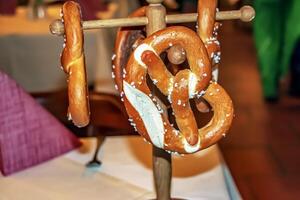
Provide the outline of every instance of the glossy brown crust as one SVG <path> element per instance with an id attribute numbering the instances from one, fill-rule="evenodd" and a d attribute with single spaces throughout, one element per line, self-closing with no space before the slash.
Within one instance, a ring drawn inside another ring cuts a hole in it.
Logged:
<path id="1" fill-rule="evenodd" d="M 218 141 L 223 137 L 225 137 L 232 123 L 234 115 L 233 103 L 230 97 L 224 89 L 220 85 L 214 82 L 209 85 L 203 98 L 209 103 L 213 110 L 214 115 L 210 122 L 204 127 L 199 130 L 199 134 L 202 132 L 206 134 L 200 134 L 203 148 L 206 148 L 214 144 Z"/>
<path id="2" fill-rule="evenodd" d="M 126 76 L 124 80 L 129 83 L 142 92 L 151 97 L 151 92 L 146 83 L 146 75 L 148 74 L 153 81 L 155 81 L 157 87 L 165 96 L 170 95 L 170 102 L 180 131 L 177 131 L 170 123 L 166 116 L 161 112 L 161 116 L 163 119 L 165 129 L 164 140 L 164 149 L 174 152 L 183 153 L 188 153 L 184 146 L 183 139 L 193 146 L 200 142 L 200 146 L 197 151 L 212 145 L 218 140 L 227 132 L 231 123 L 233 115 L 233 110 L 232 101 L 223 88 L 216 83 L 210 83 L 211 77 L 211 69 L 210 60 L 207 54 L 206 49 L 200 38 L 191 30 L 184 27 L 170 27 L 155 33 L 144 40 L 141 45 L 148 45 L 155 51 L 145 50 L 141 56 L 141 61 L 147 66 L 141 66 L 134 55 L 134 53 L 131 55 L 126 68 Z M 214 110 L 214 115 L 211 121 L 205 127 L 198 129 L 194 115 L 189 103 L 188 81 L 191 72 L 196 75 L 198 80 L 195 89 L 198 93 L 205 92 L 204 99 L 211 105 Z M 186 69 L 179 72 L 174 76 L 168 71 L 163 62 L 158 56 L 171 45 L 180 45 L 185 49 L 191 70 Z M 146 140 L 151 141 L 144 124 L 138 112 L 133 107 L 125 96 L 125 106 L 128 113 L 135 123 L 138 131 Z M 199 68 L 199 59 L 202 63 Z M 172 92 L 170 93 L 170 86 Z"/>
<path id="3" fill-rule="evenodd" d="M 112 70 L 114 75 L 113 77 L 120 93 L 122 91 L 123 71 L 125 68 L 131 53 L 132 53 L 133 49 L 139 45 L 144 38 L 143 29 L 142 27 L 133 27 L 131 28 L 125 27 L 121 28 L 119 28 L 117 34 L 115 42 L 115 46 L 114 50 L 115 54 L 112 59 L 113 66 Z M 141 7 L 132 13 L 129 17 L 138 17 L 145 16 L 146 8 L 147 7 Z"/>
<path id="4" fill-rule="evenodd" d="M 207 49 L 208 54 L 212 60 L 212 64 L 213 68 L 214 66 L 219 63 L 215 63 L 213 58 L 213 54 L 220 52 L 220 43 L 219 45 L 217 34 L 218 36 L 218 31 L 220 24 L 221 23 L 215 22 L 215 18 L 217 10 L 217 0 L 198 0 L 198 19 L 197 21 L 198 25 L 197 32 L 199 36 L 204 43 Z"/>
<path id="5" fill-rule="evenodd" d="M 215 17 L 217 9 L 217 0 L 198 0 L 198 16 L 197 23 L 198 25 L 197 32 L 199 36 L 204 43 L 207 49 L 207 53 L 211 60 L 213 69 L 214 68 L 216 68 L 218 63 L 215 61 L 219 61 L 220 57 L 220 47 L 219 42 L 217 38 L 217 32 L 220 24 L 217 22 L 215 22 Z M 197 108 L 200 112 L 207 112 L 211 109 L 203 99 L 197 99 L 195 100 Z"/>
<path id="6" fill-rule="evenodd" d="M 65 33 L 65 42 L 63 51 L 61 57 L 61 62 L 63 69 L 67 75 L 68 87 L 68 94 L 69 100 L 68 115 L 69 119 L 73 121 L 76 126 L 81 127 L 86 126 L 89 122 L 90 113 L 89 108 L 88 93 L 86 72 L 85 67 L 85 61 L 83 49 L 83 33 L 82 29 L 80 8 L 78 4 L 72 1 L 68 1 L 63 5 L 62 12 L 63 16 L 62 17 L 64 25 Z"/>
<path id="7" fill-rule="evenodd" d="M 146 38 L 141 44 L 146 44 L 152 47 L 157 55 L 159 55 L 171 46 L 176 45 L 182 46 L 185 50 L 187 55 L 187 59 L 189 63 L 191 71 L 199 78 L 195 88 L 196 91 L 200 91 L 205 90 L 208 85 L 211 78 L 211 67 L 209 59 L 207 56 L 206 50 L 204 45 L 200 39 L 193 31 L 185 27 L 177 26 L 173 26 L 157 32 Z M 149 75 L 155 74 L 155 79 L 159 82 L 168 82 L 172 75 L 164 66 L 162 59 L 159 59 L 160 63 L 155 63 L 155 66 L 148 66 Z M 131 55 L 126 70 L 132 76 L 135 70 L 139 65 L 136 61 L 133 55 Z M 160 90 L 164 95 L 168 95 L 168 88 L 161 87 Z M 145 59 L 145 62 L 150 62 L 150 60 Z M 128 81 L 127 77 L 125 81 Z"/>
<path id="8" fill-rule="evenodd" d="M 215 16 L 217 5 L 217 0 L 208 0 L 210 1 L 204 0 L 198 0 L 198 21 L 197 19 L 198 27 L 198 31 L 197 29 L 198 34 L 200 37 L 204 42 L 208 39 L 213 35 L 213 33 L 215 22 Z"/>

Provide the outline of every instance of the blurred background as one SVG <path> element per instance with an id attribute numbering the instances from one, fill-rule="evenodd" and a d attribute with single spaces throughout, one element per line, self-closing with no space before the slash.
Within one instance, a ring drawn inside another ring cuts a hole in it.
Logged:
<path id="1" fill-rule="evenodd" d="M 252 5 L 256 11 L 256 19 L 252 22 L 230 21 L 222 22 L 220 37 L 222 55 L 219 78 L 221 84 L 227 91 L 233 100 L 235 108 L 235 117 L 229 133 L 219 144 L 222 153 L 243 199 L 300 199 L 300 62 L 300 0 L 219 0 L 219 10 L 237 9 L 244 5 Z M 63 1 L 39 0 L 0 0 L 0 69 L 11 76 L 29 92 L 39 100 L 50 94 L 52 99 L 44 105 L 80 137 L 86 137 L 88 130 L 78 130 L 67 123 L 64 114 L 65 107 L 59 108 L 53 99 L 59 99 L 57 95 L 64 99 L 66 84 L 64 74 L 59 69 L 59 56 L 62 46 L 62 38 L 58 38 L 49 34 L 48 27 L 51 21 L 59 16 L 59 7 Z M 116 30 L 103 30 L 86 32 L 85 39 L 85 49 L 87 60 L 89 82 L 92 90 L 100 92 L 116 94 L 111 76 L 111 58 Z M 86 1 L 80 0 L 84 20 L 124 17 L 141 5 L 145 5 L 145 1 L 92 0 Z M 170 13 L 196 12 L 197 0 L 164 0 Z M 124 121 L 123 131 L 132 131 Z M 112 127 L 104 127 L 105 130 L 114 131 Z M 188 27 L 195 27 L 195 24 L 189 24 Z"/>

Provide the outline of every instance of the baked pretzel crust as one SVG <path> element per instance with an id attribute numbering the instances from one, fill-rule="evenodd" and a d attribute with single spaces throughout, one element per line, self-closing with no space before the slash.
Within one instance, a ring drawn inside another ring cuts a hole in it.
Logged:
<path id="1" fill-rule="evenodd" d="M 62 20 L 64 24 L 65 33 L 64 38 L 65 43 L 61 57 L 61 62 L 63 70 L 67 74 L 69 106 L 68 107 L 68 118 L 73 121 L 76 126 L 81 127 L 86 126 L 89 122 L 90 116 L 88 94 L 87 81 L 85 65 L 85 60 L 83 48 L 83 35 L 81 17 L 81 13 L 80 8 L 78 4 L 72 1 L 68 1 L 63 5 L 62 10 Z"/>

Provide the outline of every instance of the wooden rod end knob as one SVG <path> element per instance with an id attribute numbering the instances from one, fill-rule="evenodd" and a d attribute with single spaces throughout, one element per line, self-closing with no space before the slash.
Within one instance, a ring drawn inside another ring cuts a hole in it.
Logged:
<path id="1" fill-rule="evenodd" d="M 51 33 L 54 35 L 60 36 L 64 34 L 64 26 L 61 20 L 58 19 L 54 21 L 50 24 L 49 28 Z"/>
<path id="2" fill-rule="evenodd" d="M 253 20 L 255 16 L 255 10 L 250 6 L 244 6 L 240 9 L 241 13 L 241 20 L 244 22 L 249 22 Z"/>
<path id="3" fill-rule="evenodd" d="M 168 58 L 170 62 L 176 65 L 182 64 L 186 59 L 186 53 L 184 49 L 183 50 L 182 46 L 179 45 L 175 45 L 171 47 L 168 51 Z"/>

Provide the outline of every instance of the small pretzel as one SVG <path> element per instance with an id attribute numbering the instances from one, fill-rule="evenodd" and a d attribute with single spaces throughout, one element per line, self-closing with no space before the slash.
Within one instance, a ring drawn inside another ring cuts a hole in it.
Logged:
<path id="1" fill-rule="evenodd" d="M 80 8 L 78 4 L 72 1 L 68 1 L 63 5 L 62 10 L 62 20 L 64 24 L 65 31 L 64 48 L 61 57 L 61 61 L 62 67 L 64 71 L 67 75 L 68 80 L 68 94 L 69 100 L 68 115 L 69 119 L 73 121 L 76 126 L 81 127 L 86 126 L 89 122 L 89 114 L 90 116 L 89 107 L 87 81 L 85 66 L 85 61 L 83 49 L 83 35 L 81 17 L 81 13 Z"/>
<path id="2" fill-rule="evenodd" d="M 213 80 L 216 81 L 218 80 L 218 65 L 221 59 L 220 44 L 217 37 L 220 24 L 221 23 L 215 22 L 215 17 L 217 10 L 217 0 L 198 0 L 198 11 L 197 28 L 197 32 L 199 36 L 204 43 L 207 50 L 208 56 L 210 57 L 212 65 L 213 70 L 212 74 L 213 76 Z M 208 106 L 206 101 L 201 98 L 199 99 L 195 99 L 196 104 L 197 108 L 200 112 L 208 112 L 210 109 L 209 104 Z"/>
<path id="3" fill-rule="evenodd" d="M 215 17 L 217 10 L 217 0 L 199 0 L 198 3 L 198 18 L 197 23 L 198 25 L 197 32 L 199 36 L 204 43 L 207 49 L 208 54 L 212 60 L 212 65 L 213 67 L 219 63 L 220 61 L 220 44 L 217 37 L 218 33 L 217 32 L 219 28 L 220 24 L 221 23 L 215 22 Z"/>
<path id="4" fill-rule="evenodd" d="M 126 109 L 137 131 L 148 141 L 152 143 L 156 146 L 172 152 L 185 153 L 192 153 L 208 147 L 213 144 L 223 136 L 228 130 L 232 120 L 233 114 L 233 110 L 232 101 L 223 88 L 214 82 L 210 84 L 211 76 L 211 63 L 204 44 L 195 32 L 187 28 L 179 27 L 172 27 L 161 30 L 146 38 L 134 51 L 130 57 L 125 72 L 125 78 L 123 82 L 124 101 Z M 185 50 L 190 67 L 190 69 L 181 70 L 174 76 L 168 71 L 159 55 L 168 48 L 174 45 L 181 45 Z M 202 96 L 211 105 L 214 110 L 214 115 L 210 122 L 204 127 L 200 129 L 197 128 L 197 124 L 188 100 Z M 146 81 L 147 73 L 160 92 L 166 96 L 171 104 L 179 130 L 175 129 L 160 107 L 160 105 L 151 93 Z"/>

